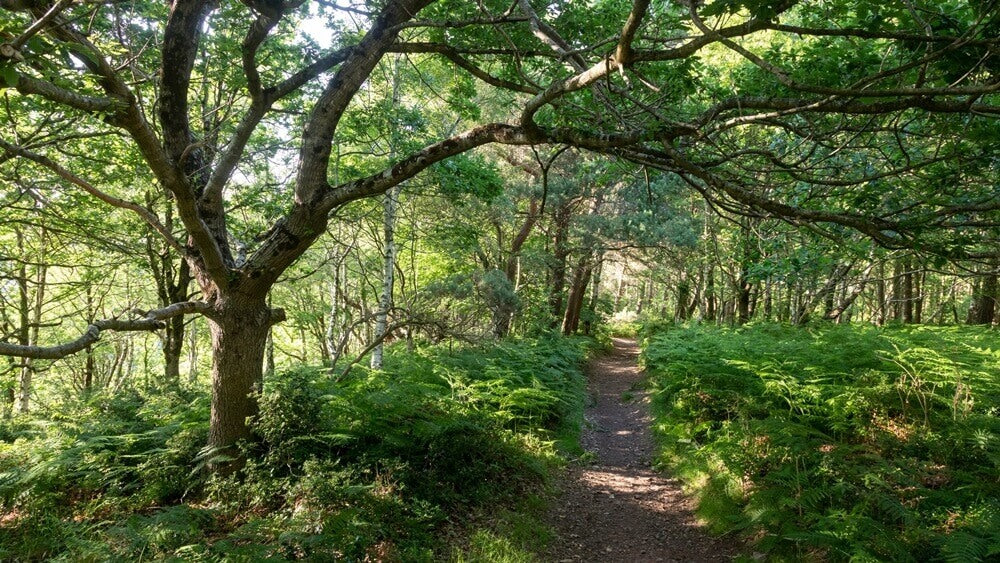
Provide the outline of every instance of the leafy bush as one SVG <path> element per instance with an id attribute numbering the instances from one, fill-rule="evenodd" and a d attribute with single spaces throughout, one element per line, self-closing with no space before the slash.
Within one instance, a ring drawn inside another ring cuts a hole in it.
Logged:
<path id="1" fill-rule="evenodd" d="M 698 327 L 663 328 L 649 338 L 642 357 L 655 385 L 656 427 L 662 446 L 661 459 L 698 491 L 702 513 L 719 531 L 741 531 L 774 556 L 796 559 L 932 561 L 978 561 L 1000 557 L 1000 364 L 993 330 L 970 327 L 887 328 L 839 326 L 808 330 L 774 325 L 755 325 L 737 329 Z"/>
<path id="2" fill-rule="evenodd" d="M 429 560 L 449 552 L 440 535 L 447 524 L 462 521 L 466 514 L 513 501 L 545 480 L 548 467 L 559 460 L 553 442 L 569 435 L 582 410 L 583 380 L 580 369 L 591 340 L 546 338 L 450 351 L 441 346 L 410 353 L 390 349 L 385 373 L 356 368 L 347 379 L 336 381 L 324 369 L 303 367 L 267 380 L 253 425 L 254 439 L 242 444 L 247 463 L 235 476 L 210 477 L 198 469 L 208 423 L 208 399 L 203 391 L 148 395 L 130 392 L 63 407 L 62 414 L 45 419 L 9 421 L 0 433 L 0 560 L 39 559 L 94 560 L 156 558 L 266 560 L 353 560 L 374 559 Z"/>

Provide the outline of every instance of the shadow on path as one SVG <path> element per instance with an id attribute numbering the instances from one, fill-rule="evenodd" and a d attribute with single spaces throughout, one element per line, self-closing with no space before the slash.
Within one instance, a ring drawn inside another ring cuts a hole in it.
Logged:
<path id="1" fill-rule="evenodd" d="M 737 552 L 734 548 L 710 537 L 696 522 L 691 501 L 684 496 L 679 482 L 651 470 L 650 466 L 655 449 L 649 428 L 648 397 L 639 387 L 642 377 L 637 366 L 638 350 L 635 341 L 615 338 L 612 352 L 593 361 L 588 368 L 589 390 L 594 402 L 587 408 L 581 441 L 584 448 L 595 456 L 591 465 L 569 467 L 562 485 L 562 494 L 549 515 L 558 536 L 549 552 L 550 559 L 559 562 L 627 562 L 730 561 Z"/>

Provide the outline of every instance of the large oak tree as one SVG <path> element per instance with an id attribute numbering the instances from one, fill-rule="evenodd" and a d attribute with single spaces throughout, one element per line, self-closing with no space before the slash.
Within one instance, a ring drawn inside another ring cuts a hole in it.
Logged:
<path id="1" fill-rule="evenodd" d="M 142 0 L 0 0 L 0 82 L 7 88 L 5 124 L 0 132 L 0 161 L 6 167 L 32 167 L 106 204 L 136 214 L 187 262 L 201 299 L 177 302 L 133 317 L 95 321 L 79 339 L 53 348 L 0 343 L 0 354 L 54 359 L 86 348 L 106 330 L 149 330 L 180 314 L 202 314 L 210 320 L 213 344 L 211 446 L 222 449 L 247 436 L 269 328 L 284 316 L 267 305 L 267 294 L 285 270 L 324 233 L 330 214 L 351 201 L 383 193 L 436 163 L 488 143 L 570 145 L 674 173 L 715 204 L 747 214 L 856 229 L 887 246 L 926 245 L 939 252 L 957 252 L 955 237 L 929 236 L 927 226 L 953 230 L 995 222 L 995 185 L 978 179 L 996 176 L 989 139 L 999 114 L 998 10 L 995 1 L 797 2 L 793 0 L 715 0 L 711 2 L 480 0 L 374 0 L 347 4 L 305 0 L 174 1 L 168 6 Z M 475 122 L 462 132 L 428 142 L 373 173 L 341 171 L 334 148 L 343 121 L 383 60 L 393 53 L 439 58 L 507 102 L 503 120 Z M 233 201 L 264 147 L 276 140 L 293 153 L 284 206 L 267 229 L 242 242 L 231 234 Z M 331 47 L 322 50 L 299 29 L 308 14 L 329 16 Z M 935 174 L 950 174 L 974 163 L 980 171 L 958 190 L 936 190 Z M 172 229 L 155 213 L 152 202 L 169 202 L 181 226 Z M 132 184 L 120 182 L 122 169 L 132 175 Z M 899 197 L 883 198 L 886 189 L 899 190 Z M 361 29 L 356 34 L 345 21 L 352 18 Z M 971 132 L 979 136 L 970 143 L 959 136 Z"/>

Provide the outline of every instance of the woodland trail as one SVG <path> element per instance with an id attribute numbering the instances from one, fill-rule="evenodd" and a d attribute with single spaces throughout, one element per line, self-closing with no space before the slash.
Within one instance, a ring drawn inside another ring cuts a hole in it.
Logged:
<path id="1" fill-rule="evenodd" d="M 593 401 L 586 411 L 581 441 L 584 448 L 595 456 L 591 465 L 571 465 L 562 484 L 562 494 L 548 516 L 558 536 L 548 554 L 550 560 L 558 562 L 622 562 L 729 561 L 738 553 L 736 549 L 710 537 L 697 523 L 691 500 L 684 496 L 679 482 L 653 471 L 651 465 L 654 449 L 648 412 L 648 396 L 640 387 L 642 377 L 637 366 L 638 349 L 634 340 L 615 338 L 613 351 L 593 361 L 588 368 L 588 388 Z"/>

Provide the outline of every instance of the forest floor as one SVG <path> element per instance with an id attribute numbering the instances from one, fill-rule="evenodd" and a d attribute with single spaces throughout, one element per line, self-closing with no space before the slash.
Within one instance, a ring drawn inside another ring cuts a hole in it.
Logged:
<path id="1" fill-rule="evenodd" d="M 710 537 L 697 521 L 693 511 L 693 502 L 683 494 L 680 482 L 654 471 L 651 467 L 655 449 L 649 426 L 648 398 L 642 387 L 642 375 L 637 366 L 638 348 L 634 340 L 615 338 L 613 351 L 594 360 L 588 367 L 588 388 L 592 401 L 586 412 L 581 444 L 593 457 L 590 462 L 569 466 L 561 486 L 562 493 L 548 516 L 557 534 L 547 558 L 557 562 L 622 562 L 729 561 L 738 553 L 738 548 Z"/>

